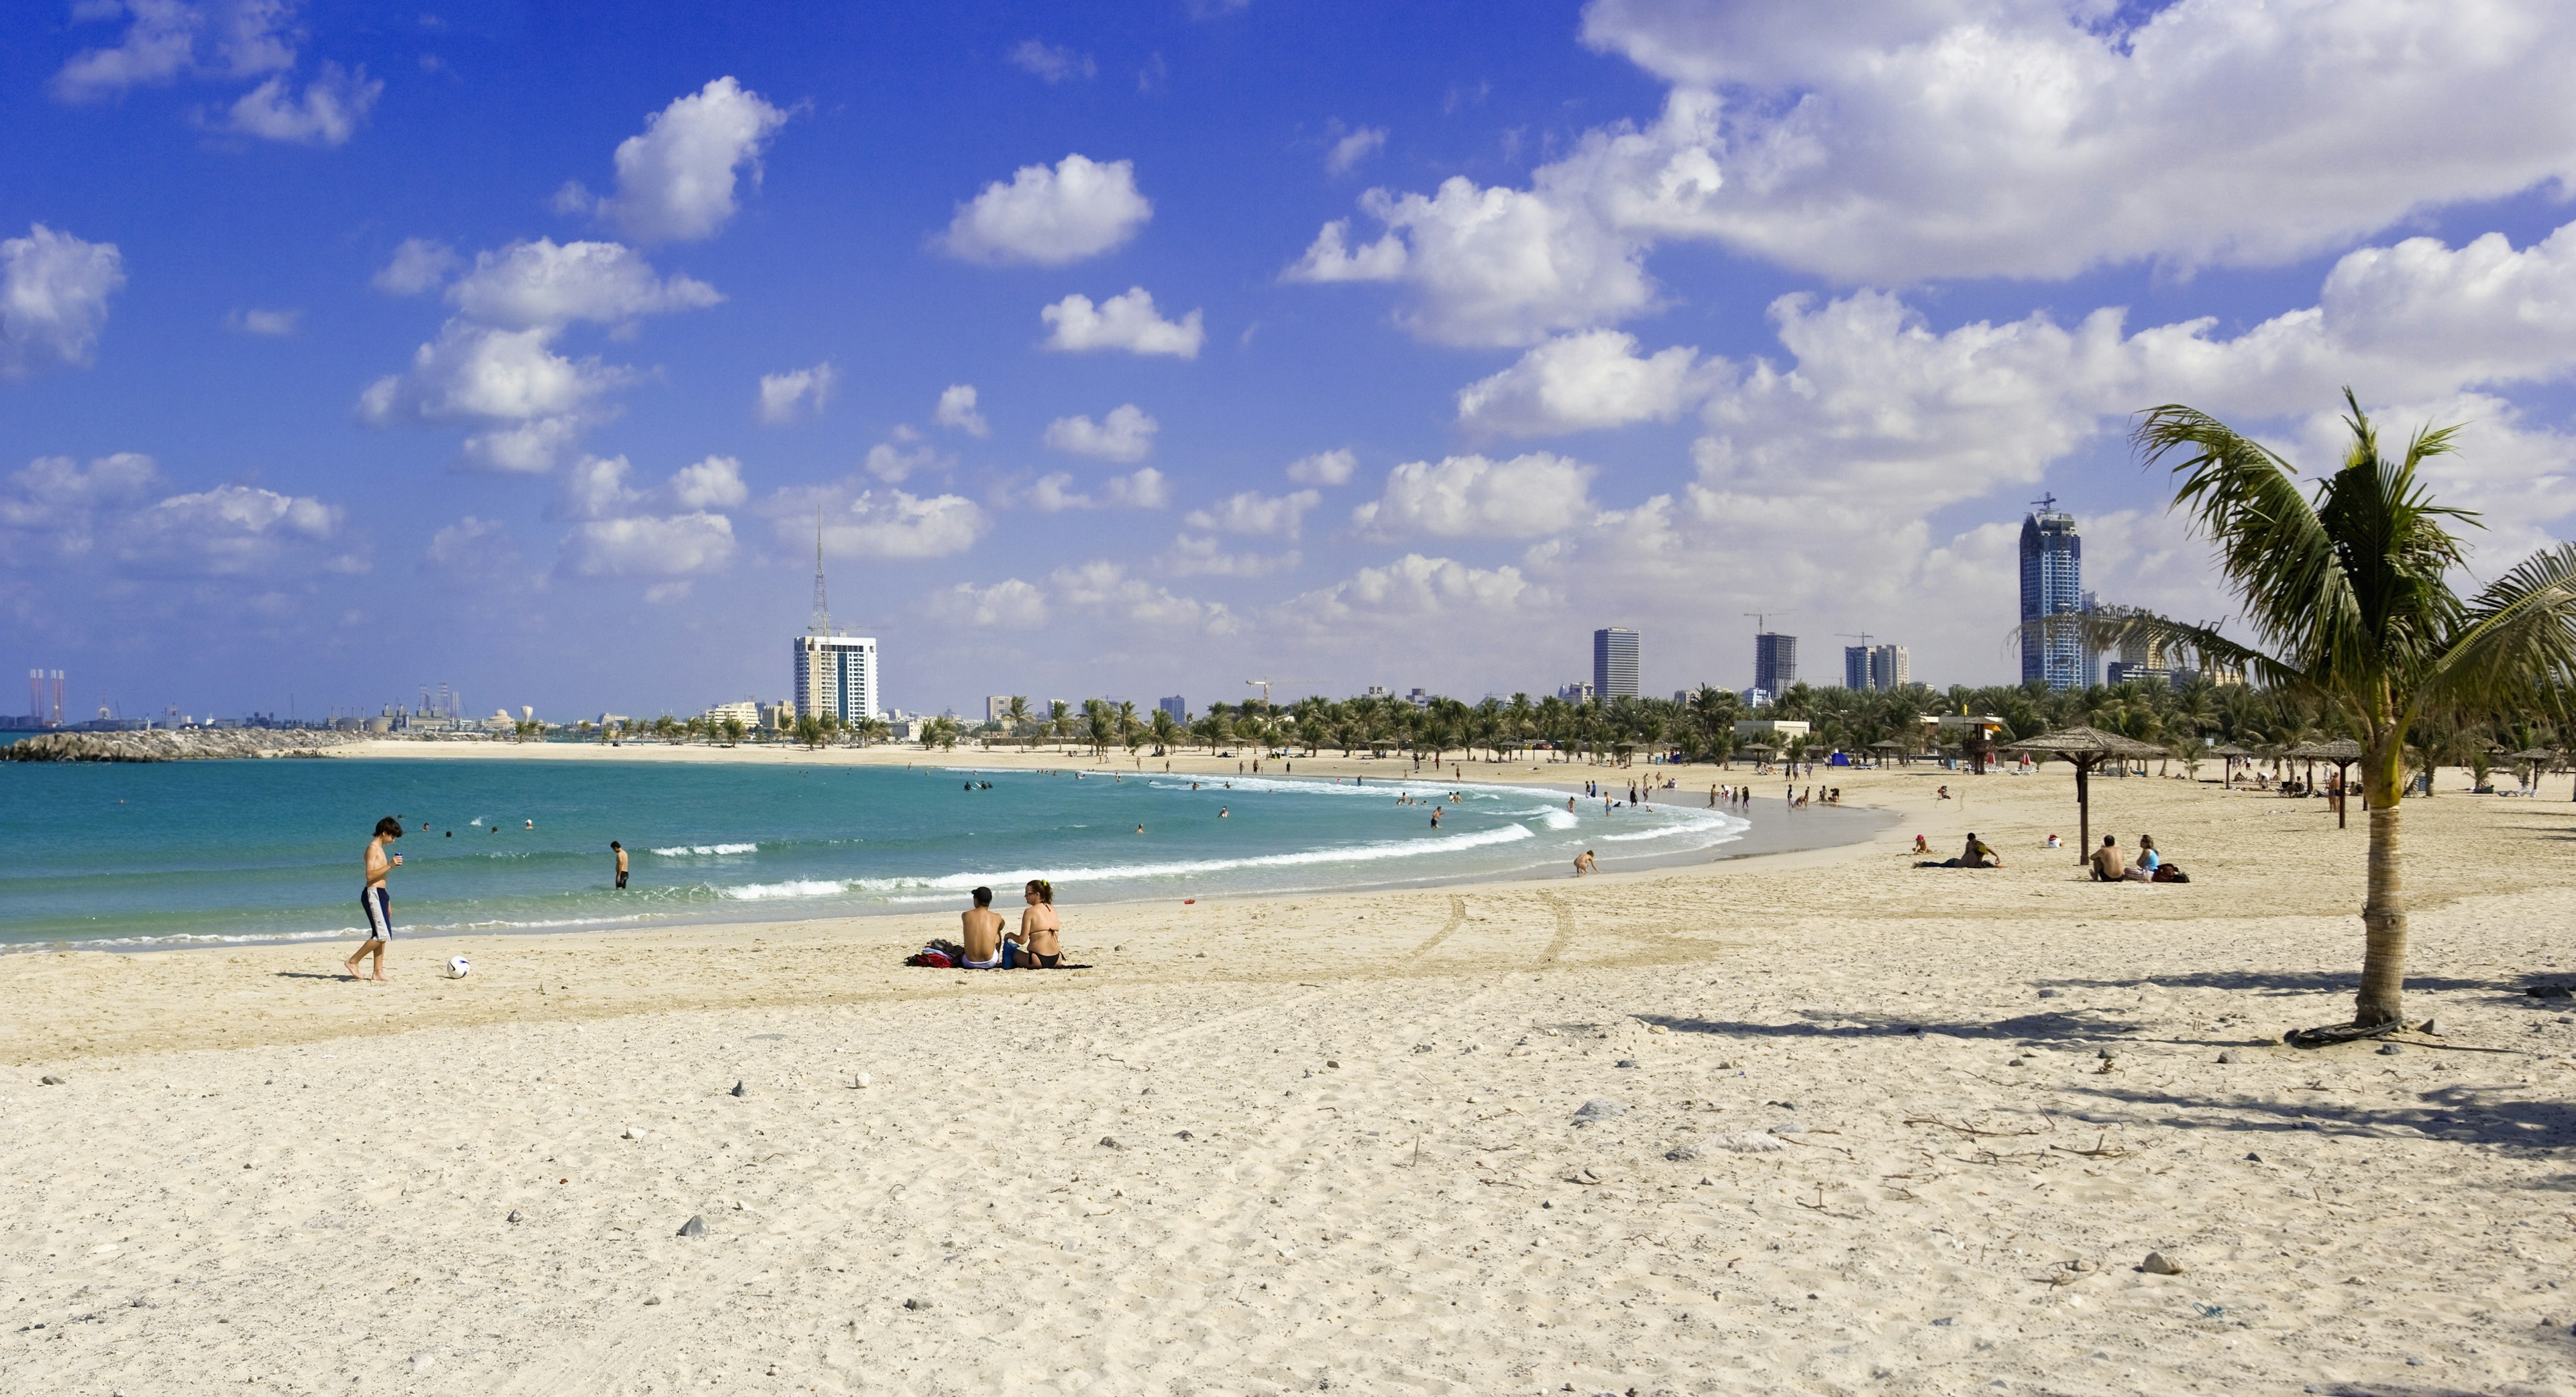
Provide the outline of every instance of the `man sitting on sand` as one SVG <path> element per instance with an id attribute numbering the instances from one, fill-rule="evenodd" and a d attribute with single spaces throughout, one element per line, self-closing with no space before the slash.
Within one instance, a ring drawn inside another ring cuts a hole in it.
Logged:
<path id="1" fill-rule="evenodd" d="M 2089 858 L 2094 881 L 2110 882 L 2123 881 L 2126 875 L 2126 862 L 2113 834 L 2105 834 L 2101 844 Z"/>
<path id="2" fill-rule="evenodd" d="M 994 969 L 1002 967 L 1002 916 L 991 909 L 992 893 L 990 887 L 980 886 L 972 890 L 973 907 L 962 914 L 962 944 L 965 954 L 963 969 Z"/>

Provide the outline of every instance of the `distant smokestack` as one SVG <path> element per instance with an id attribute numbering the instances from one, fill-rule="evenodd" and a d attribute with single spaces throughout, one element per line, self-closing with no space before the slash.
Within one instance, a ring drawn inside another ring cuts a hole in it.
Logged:
<path id="1" fill-rule="evenodd" d="M 65 697 L 65 674 L 63 670 L 57 669 L 53 671 L 53 691 L 51 721 L 53 725 L 60 726 L 64 719 Z"/>

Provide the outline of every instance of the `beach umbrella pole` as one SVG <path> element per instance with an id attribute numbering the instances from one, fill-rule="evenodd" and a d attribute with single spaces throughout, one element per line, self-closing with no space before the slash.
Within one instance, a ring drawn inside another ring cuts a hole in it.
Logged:
<path id="1" fill-rule="evenodd" d="M 2078 864 L 2083 864 L 2090 854 L 2089 825 L 2089 791 L 2088 780 L 2090 763 L 2078 757 L 2075 761 L 2077 790 L 2079 802 L 2079 819 Z"/>

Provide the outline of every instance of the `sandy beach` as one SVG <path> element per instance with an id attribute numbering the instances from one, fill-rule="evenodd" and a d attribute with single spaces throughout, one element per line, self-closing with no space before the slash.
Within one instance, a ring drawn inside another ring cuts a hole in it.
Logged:
<path id="1" fill-rule="evenodd" d="M 2308 802 L 2162 779 L 2095 782 L 2093 830 L 2154 835 L 2192 884 L 2093 886 L 2044 836 L 2076 834 L 2071 775 L 1904 771 L 1817 774 L 1898 818 L 1887 834 L 1838 848 L 1605 877 L 1355 894 L 1065 908 L 1077 973 L 957 974 L 899 965 L 949 914 L 603 934 L 397 940 L 390 987 L 338 979 L 339 946 L 0 956 L 0 1170 L 0 1386 L 20 1392 L 789 1393 L 2576 1393 L 2576 1001 L 2525 996 L 2527 984 L 2576 984 L 2576 803 L 2467 796 L 2460 773 L 2404 811 L 2414 934 L 2408 1014 L 2439 1032 L 2301 1054 L 2279 1033 L 2347 1017 L 2359 966 L 2363 830 Z M 371 744 L 362 755 L 1056 764 L 1067 756 Z M 1971 828 L 2005 854 L 2001 871 L 1915 870 L 1914 834 L 1947 856 Z M 1298 760 L 1298 775 L 1393 772 L 1397 764 Z M 1795 819 L 1763 777 L 1756 820 Z M 1537 766 L 1517 777 L 1580 782 L 1596 769 Z"/>

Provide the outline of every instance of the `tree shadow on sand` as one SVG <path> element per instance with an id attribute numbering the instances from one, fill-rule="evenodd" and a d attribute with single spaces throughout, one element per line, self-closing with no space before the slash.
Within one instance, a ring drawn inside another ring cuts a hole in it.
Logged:
<path id="1" fill-rule="evenodd" d="M 2109 1040 L 2136 1042 L 2151 1025 L 2104 1011 L 2077 1007 L 1980 1022 L 1942 1020 L 1833 1009 L 1799 1009 L 1800 1022 L 1771 1024 L 1664 1014 L 1636 1015 L 1638 1022 L 1663 1026 L 1672 1032 L 1753 1038 L 1851 1039 L 1932 1034 L 1966 1038 L 1990 1038 L 2024 1043 Z M 2153 1040 L 2198 1044 L 2205 1040 L 2191 1038 Z M 2239 1043 L 2239 1037 L 2205 1041 Z"/>
<path id="2" fill-rule="evenodd" d="M 2245 991 L 2277 995 L 2324 993 L 2350 995 L 2358 991 L 2360 978 L 2359 971 L 2279 971 L 2198 972 L 2113 979 L 2071 978 L 2036 980 L 2030 983 L 2043 988 L 2134 989 L 2150 983 L 2163 988 L 2200 988 Z M 2405 983 L 2408 991 L 2492 989 L 2500 993 L 2520 993 L 2520 987 L 2501 980 L 2409 976 Z"/>
<path id="3" fill-rule="evenodd" d="M 2179 1093 L 2136 1090 L 2107 1085 L 2081 1089 L 2083 1094 L 2103 1103 L 2146 1113 L 2150 1123 L 2177 1129 L 2218 1130 L 2261 1135 L 2308 1133 L 2362 1138 L 2421 1139 L 2494 1146 L 2520 1153 L 2576 1154 L 2576 1103 L 2560 1100 L 2513 1099 L 2488 1088 L 2453 1086 L 2419 1093 L 2411 1103 L 2369 1107 L 2327 1099 L 2276 1101 L 2227 1100 Z"/>

